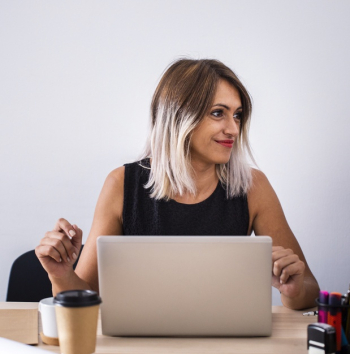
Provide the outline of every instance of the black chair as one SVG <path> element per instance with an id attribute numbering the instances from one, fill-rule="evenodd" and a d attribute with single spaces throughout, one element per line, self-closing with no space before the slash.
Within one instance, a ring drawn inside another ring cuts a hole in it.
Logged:
<path id="1" fill-rule="evenodd" d="M 34 250 L 31 250 L 18 257 L 14 262 L 11 268 L 9 279 L 7 295 L 6 301 L 11 302 L 39 302 L 42 298 L 52 297 L 52 286 L 47 273 L 42 266 L 36 255 Z M 73 267 L 75 269 L 80 257 L 82 247 L 78 257 Z"/>

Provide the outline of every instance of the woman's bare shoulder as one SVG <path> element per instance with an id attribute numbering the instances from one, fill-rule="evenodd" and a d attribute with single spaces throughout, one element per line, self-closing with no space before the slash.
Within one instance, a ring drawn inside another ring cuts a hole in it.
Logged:
<path id="1" fill-rule="evenodd" d="M 252 168 L 252 171 L 253 185 L 257 183 L 259 183 L 267 181 L 267 178 L 265 174 L 261 170 L 254 168 Z"/>
<path id="2" fill-rule="evenodd" d="M 111 171 L 107 176 L 104 185 L 104 189 L 108 190 L 107 191 L 119 194 L 121 193 L 123 196 L 124 188 L 124 184 L 125 166 L 121 166 Z"/>
<path id="3" fill-rule="evenodd" d="M 111 171 L 108 175 L 106 179 L 106 180 L 110 180 L 111 183 L 118 184 L 122 184 L 124 183 L 125 167 L 126 166 L 121 166 Z"/>
<path id="4" fill-rule="evenodd" d="M 248 197 L 254 197 L 267 192 L 272 188 L 266 175 L 260 170 L 253 168 L 252 171 L 252 182 L 251 187 L 248 192 Z"/>
<path id="5" fill-rule="evenodd" d="M 103 212 L 105 213 L 107 209 L 121 217 L 123 208 L 124 185 L 124 181 L 125 167 L 121 166 L 111 171 L 107 176 L 104 183 L 99 199 L 97 207 L 102 207 Z"/>
<path id="6" fill-rule="evenodd" d="M 264 209 L 272 204 L 276 203 L 278 200 L 276 195 L 268 179 L 264 173 L 260 170 L 256 169 L 252 169 L 252 183 L 247 195 L 248 201 L 249 211 L 251 218 L 251 225 L 256 215 Z"/>

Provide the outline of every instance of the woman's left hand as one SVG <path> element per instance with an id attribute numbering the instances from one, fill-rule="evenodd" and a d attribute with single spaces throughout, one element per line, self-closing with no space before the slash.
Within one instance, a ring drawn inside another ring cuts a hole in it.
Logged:
<path id="1" fill-rule="evenodd" d="M 305 263 L 298 258 L 300 257 L 290 249 L 286 249 L 280 246 L 273 246 L 272 249 L 272 285 L 279 290 L 281 294 L 289 298 L 293 298 L 299 296 L 304 287 L 304 283 Z"/>

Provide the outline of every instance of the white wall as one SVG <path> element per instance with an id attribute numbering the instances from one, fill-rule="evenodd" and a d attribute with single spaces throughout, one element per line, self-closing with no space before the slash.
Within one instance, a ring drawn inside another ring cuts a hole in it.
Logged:
<path id="1" fill-rule="evenodd" d="M 347 100 L 350 95 L 349 2 L 317 0 L 279 1 L 201 0 L 166 1 L 162 0 L 136 1 L 26 1 L 6 0 L 0 2 L 0 164 L 0 227 L 1 247 L 0 270 L 0 301 L 5 300 L 9 270 L 13 260 L 25 251 L 34 248 L 59 217 L 64 217 L 77 224 L 88 234 L 97 198 L 105 178 L 109 171 L 138 157 L 144 145 L 148 129 L 149 105 L 153 91 L 165 67 L 172 61 L 182 56 L 218 58 L 237 73 L 253 96 L 254 108 L 251 130 L 252 146 L 259 166 L 267 174 L 279 197 L 289 222 L 322 289 L 345 292 L 350 281 L 349 241 L 350 171 L 349 153 L 350 109 Z M 274 303 L 278 305 L 278 294 L 274 292 Z"/>

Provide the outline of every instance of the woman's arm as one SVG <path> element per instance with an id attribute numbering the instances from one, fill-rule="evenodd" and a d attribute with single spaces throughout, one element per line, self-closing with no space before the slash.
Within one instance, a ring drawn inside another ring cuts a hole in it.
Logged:
<path id="1" fill-rule="evenodd" d="M 47 232 L 36 249 L 36 254 L 49 276 L 52 286 L 53 297 L 60 291 L 76 289 L 90 289 L 98 291 L 97 255 L 96 239 L 99 235 L 122 235 L 122 218 L 124 186 L 124 167 L 120 167 L 110 173 L 107 177 L 99 197 L 96 207 L 91 230 L 80 257 L 76 270 L 73 270 L 73 263 L 81 247 L 82 232 L 76 225 L 72 225 L 65 219 L 59 219 L 53 231 Z M 75 235 L 71 237 L 73 230 Z"/>
<path id="2" fill-rule="evenodd" d="M 98 291 L 97 250 L 96 239 L 102 235 L 123 235 L 122 224 L 123 203 L 124 189 L 124 177 L 125 167 L 123 166 L 111 172 L 108 176 L 101 191 L 96 207 L 92 225 L 88 238 L 85 244 L 76 269 L 75 271 L 78 276 L 89 284 L 93 290 Z"/>
<path id="3" fill-rule="evenodd" d="M 265 175 L 260 171 L 253 169 L 253 185 L 248 194 L 248 201 L 250 217 L 249 234 L 254 230 L 256 236 L 263 235 L 267 235 L 271 237 L 273 241 L 272 260 L 272 285 L 280 291 L 283 305 L 292 309 L 301 309 L 315 306 L 315 300 L 318 296 L 319 290 L 319 286 L 308 265 L 301 249 L 285 218 L 282 208 L 276 194 Z"/>

